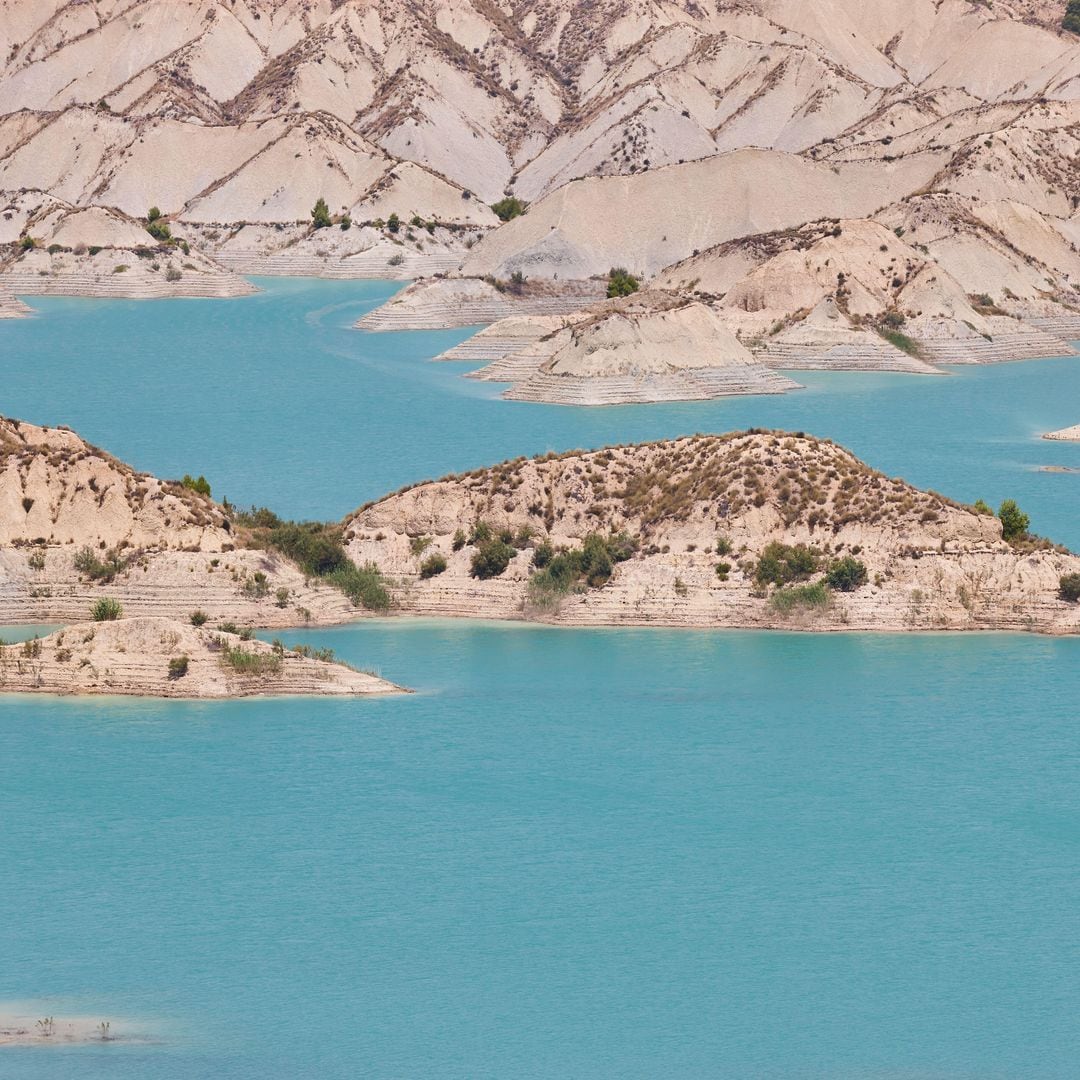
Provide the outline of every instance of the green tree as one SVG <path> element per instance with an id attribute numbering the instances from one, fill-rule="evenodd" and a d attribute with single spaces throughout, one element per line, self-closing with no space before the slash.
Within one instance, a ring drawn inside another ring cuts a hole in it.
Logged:
<path id="1" fill-rule="evenodd" d="M 211 496 L 211 487 L 208 481 L 201 475 L 194 479 L 190 474 L 186 474 L 182 479 L 181 483 L 184 488 L 209 497 Z"/>
<path id="2" fill-rule="evenodd" d="M 491 205 L 493 212 L 504 222 L 524 214 L 529 204 L 515 196 L 509 196 Z"/>
<path id="3" fill-rule="evenodd" d="M 1080 34 L 1080 0 L 1069 0 L 1063 20 L 1062 24 L 1064 29 L 1073 33 Z"/>
<path id="4" fill-rule="evenodd" d="M 323 197 L 319 197 L 314 207 L 311 212 L 312 221 L 314 229 L 320 229 L 332 226 L 332 219 L 326 202 Z"/>
<path id="5" fill-rule="evenodd" d="M 1062 600 L 1071 603 L 1075 603 L 1080 601 L 1080 573 L 1073 573 L 1061 576 L 1059 586 L 1059 595 Z"/>
<path id="6" fill-rule="evenodd" d="M 999 509 L 998 516 L 1002 524 L 1003 538 L 1010 542 L 1024 537 L 1028 533 L 1030 522 L 1029 516 L 1022 512 L 1014 500 L 1004 500 Z"/>
<path id="7" fill-rule="evenodd" d="M 493 538 L 481 543 L 472 559 L 471 566 L 471 576 L 484 580 L 499 576 L 505 571 L 516 552 L 513 546 L 498 538 Z"/>
<path id="8" fill-rule="evenodd" d="M 612 298 L 629 296 L 640 289 L 640 281 L 624 268 L 612 268 L 609 272 L 609 280 L 607 290 L 607 297 Z"/>
<path id="9" fill-rule="evenodd" d="M 830 588 L 840 592 L 852 592 L 866 584 L 868 574 L 866 566 L 861 562 L 849 556 L 847 556 L 833 562 L 826 575 L 826 581 Z"/>

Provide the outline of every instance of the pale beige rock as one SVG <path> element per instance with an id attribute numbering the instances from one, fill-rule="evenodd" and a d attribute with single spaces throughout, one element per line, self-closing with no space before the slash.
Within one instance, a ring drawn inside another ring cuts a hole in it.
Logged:
<path id="1" fill-rule="evenodd" d="M 549 332 L 505 352 L 494 363 L 470 375 L 475 378 L 515 383 L 503 396 L 510 399 L 581 405 L 625 404 L 667 400 L 696 400 L 747 393 L 782 393 L 798 385 L 760 365 L 710 308 L 700 303 L 680 303 L 667 294 L 644 294 L 606 302 L 562 319 L 545 319 Z M 524 330 L 521 319 L 509 319 L 508 335 L 520 334 Z"/>
<path id="2" fill-rule="evenodd" d="M 467 277 L 441 279 L 418 282 L 403 290 L 386 303 L 358 320 L 355 327 L 372 331 L 440 329 L 491 323 L 503 318 L 527 315 L 568 315 L 598 300 L 604 295 L 606 286 L 600 282 L 528 282 L 520 289 L 504 286 L 502 291 L 489 281 Z"/>
<path id="3" fill-rule="evenodd" d="M 1080 441 L 1080 425 L 1071 427 L 1048 433 L 1043 435 L 1044 439 L 1056 441 Z"/>
<path id="4" fill-rule="evenodd" d="M 156 616 L 111 621 L 75 623 L 45 637 L 18 644 L 0 646 L 0 693 L 24 693 L 132 695 L 171 698 L 230 698 L 263 695 L 350 696 L 403 692 L 401 688 L 378 677 L 335 662 L 311 658 L 291 649 L 276 650 L 269 644 Z M 183 669 L 170 671 L 170 661 L 179 661 Z M 245 668 L 229 662 L 235 656 Z"/>

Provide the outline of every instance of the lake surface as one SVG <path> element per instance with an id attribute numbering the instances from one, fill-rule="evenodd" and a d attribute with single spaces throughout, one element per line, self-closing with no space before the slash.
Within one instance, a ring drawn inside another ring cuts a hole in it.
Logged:
<path id="1" fill-rule="evenodd" d="M 23 1000 L 35 1015 L 92 1014 L 153 1044 L 0 1051 L 0 1077 L 39 1080 L 488 1077 L 977 1078 L 1073 1078 L 1080 1051 L 1080 641 L 999 635 L 813 636 L 719 632 L 571 631 L 515 625 L 376 621 L 297 635 L 421 692 L 380 701 L 262 700 L 210 704 L 0 697 L 0 1000 Z M 1080 465 L 1080 448 L 1037 442 L 1037 433 L 1080 421 L 1080 360 L 1024 363 L 942 377 L 811 376 L 808 391 L 783 398 L 587 411 L 500 402 L 495 388 L 425 360 L 466 334 L 371 335 L 348 331 L 348 323 L 394 290 L 388 284 L 283 282 L 236 303 L 33 301 L 40 318 L 0 328 L 0 413 L 70 426 L 136 466 L 168 475 L 205 471 L 217 494 L 303 516 L 334 517 L 398 484 L 522 453 L 748 426 L 786 426 L 836 438 L 882 469 L 961 498 L 1016 496 L 1045 533 L 1080 547 L 1079 476 L 1034 472 L 1039 464 Z"/>

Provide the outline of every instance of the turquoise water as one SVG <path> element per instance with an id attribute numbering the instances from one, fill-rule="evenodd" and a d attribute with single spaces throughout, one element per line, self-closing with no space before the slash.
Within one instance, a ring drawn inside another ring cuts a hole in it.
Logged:
<path id="1" fill-rule="evenodd" d="M 300 635 L 421 692 L 379 701 L 261 700 L 211 704 L 0 697 L 0 1000 L 30 1000 L 32 1012 L 99 1016 L 153 1044 L 0 1051 L 0 1077 L 33 1080 L 234 1080 L 290 1078 L 1012 1078 L 1073 1078 L 1080 1058 L 1080 768 L 1080 641 L 1010 636 L 817 636 L 649 631 L 565 631 L 527 626 L 379 621 Z M 218 493 L 304 515 L 335 515 L 395 484 L 522 452 L 751 425 L 784 425 L 838 438 L 878 466 L 961 497 L 1016 495 L 1045 532 L 1080 545 L 1075 476 L 1034 473 L 1036 464 L 1080 464 L 1079 448 L 1035 442 L 1036 432 L 1078 421 L 1080 362 L 1054 361 L 971 371 L 949 378 L 815 377 L 810 391 L 786 398 L 590 412 L 505 404 L 452 368 L 424 362 L 464 334 L 364 336 L 344 328 L 392 286 L 275 282 L 264 296 L 229 304 L 36 302 L 42 317 L 0 330 L 0 412 L 71 426 L 144 469 L 206 472 Z"/>
<path id="2" fill-rule="evenodd" d="M 954 377 L 797 373 L 808 389 L 788 396 L 586 410 L 499 401 L 500 386 L 460 378 L 470 365 L 429 363 L 430 357 L 466 338 L 469 332 L 369 334 L 348 329 L 358 316 L 393 294 L 396 284 L 263 279 L 261 295 L 234 301 L 117 302 L 32 298 L 40 318 L 8 322 L 0 336 L 0 412 L 41 423 L 65 423 L 136 467 L 165 476 L 205 473 L 217 495 L 236 502 L 268 504 L 291 516 L 335 518 L 402 485 L 524 454 L 760 426 L 788 428 L 834 438 L 886 472 L 964 500 L 1022 497 L 1038 528 L 1080 547 L 1080 518 L 1070 509 L 1080 491 L 1080 476 L 1033 472 L 1043 463 L 1080 467 L 1080 446 L 1040 442 L 1040 433 L 1080 422 L 1080 358 L 960 370 Z"/>

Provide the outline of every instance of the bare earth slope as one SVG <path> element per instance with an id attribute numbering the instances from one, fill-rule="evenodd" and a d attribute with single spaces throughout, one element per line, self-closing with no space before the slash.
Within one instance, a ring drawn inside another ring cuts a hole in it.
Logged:
<path id="1" fill-rule="evenodd" d="M 626 0 L 214 0 L 0 1 L 0 274 L 11 288 L 104 295 L 236 295 L 236 272 L 412 277 L 437 273 L 582 279 L 621 264 L 676 289 L 717 272 L 671 276 L 669 268 L 719 246 L 826 218 L 872 219 L 910 233 L 967 293 L 1018 302 L 1060 336 L 1080 322 L 1061 302 L 1075 301 L 1080 42 L 1062 28 L 1063 4 L 1049 0 L 909 0 L 750 0 L 681 4 Z M 122 258 L 90 266 L 79 246 L 129 250 L 151 205 L 189 246 L 182 261 L 164 246 L 157 252 L 164 283 Z M 89 228 L 44 228 L 51 204 L 123 214 L 136 231 L 124 242 L 93 239 Z M 532 206 L 503 226 L 490 205 L 512 194 Z M 335 228 L 312 230 L 310 211 L 324 198 Z M 62 248 L 50 261 L 21 245 L 26 238 Z M 960 202 L 924 207 L 920 200 L 945 196 Z"/>
<path id="2" fill-rule="evenodd" d="M 1007 629 L 1062 633 L 1080 632 L 1080 606 L 1058 599 L 1059 577 L 1080 570 L 1080 558 L 1039 542 L 1005 543 L 998 520 L 878 474 L 832 443 L 780 432 L 713 436 L 516 461 L 405 490 L 364 508 L 347 524 L 346 534 L 354 559 L 373 560 L 404 583 L 400 608 L 409 613 L 501 618 L 531 616 L 571 625 L 642 625 L 884 630 L 933 629 Z M 851 591 L 814 587 L 809 593 L 780 590 L 760 576 L 760 561 L 776 543 L 812 549 L 814 569 L 794 579 L 797 588 L 817 585 L 836 561 L 848 556 L 865 565 L 866 581 Z M 602 540 L 611 547 L 584 575 L 556 589 L 544 574 L 554 550 L 586 551 Z M 444 559 L 444 571 L 423 575 L 425 560 Z M 500 533 L 507 544 L 502 571 L 495 547 Z"/>

